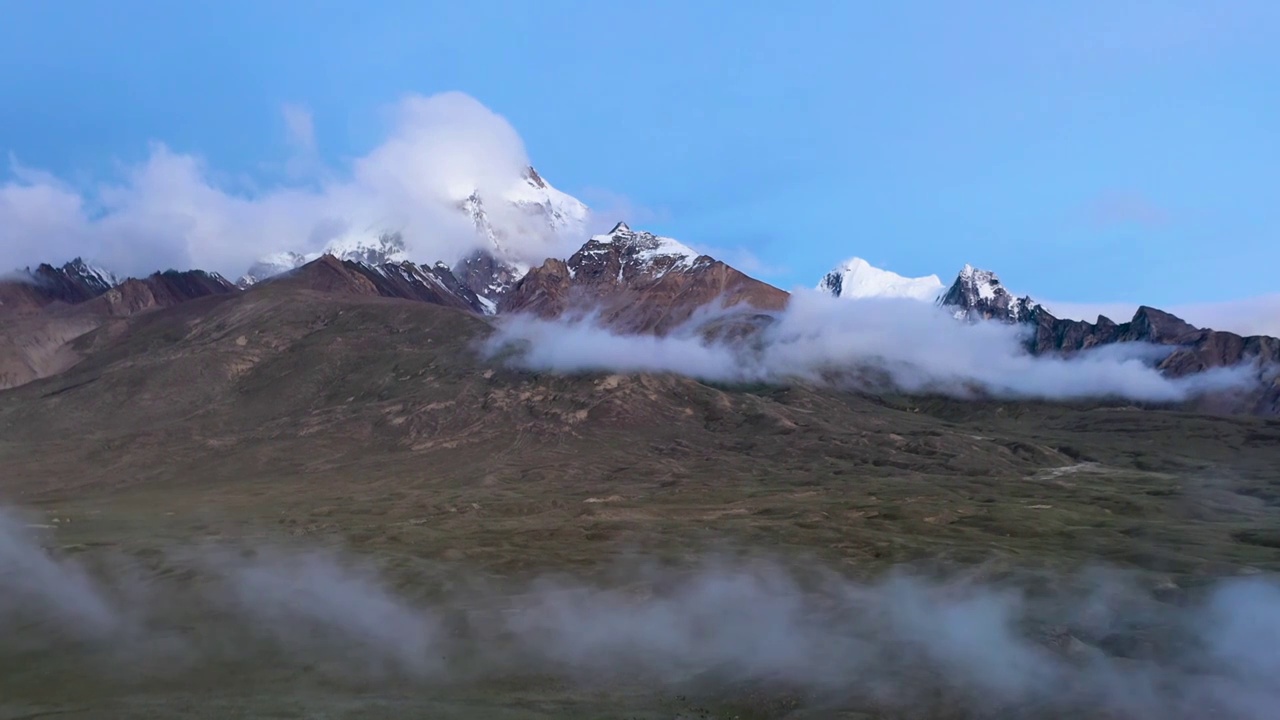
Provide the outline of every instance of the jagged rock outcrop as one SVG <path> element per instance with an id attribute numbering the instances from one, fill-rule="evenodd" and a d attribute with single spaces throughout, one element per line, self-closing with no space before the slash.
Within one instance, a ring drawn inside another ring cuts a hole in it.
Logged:
<path id="1" fill-rule="evenodd" d="M 1039 304 L 1027 296 L 1019 298 L 1010 293 L 1001 283 L 996 274 L 990 271 L 978 269 L 966 264 L 950 287 L 938 300 L 939 305 L 949 308 L 959 318 L 996 320 L 1013 323 L 1026 321 Z"/>
<path id="2" fill-rule="evenodd" d="M 73 305 L 85 302 L 101 295 L 120 282 L 112 273 L 89 264 L 79 257 L 59 267 L 43 263 L 33 270 L 29 268 L 0 278 L 0 305 L 5 313 L 28 312 L 35 311 L 55 303 Z"/>
<path id="3" fill-rule="evenodd" d="M 1269 415 L 1280 414 L 1280 384 L 1277 380 L 1277 370 L 1280 366 L 1280 339 L 1263 336 L 1244 337 L 1234 333 L 1198 328 L 1167 312 L 1148 306 L 1139 307 L 1132 319 L 1120 323 L 1101 315 L 1095 322 L 1058 318 L 1042 305 L 1028 297 L 1016 297 L 1005 289 L 994 273 L 966 265 L 939 303 L 962 319 L 991 319 L 1027 328 L 1026 348 L 1031 354 L 1072 356 L 1087 350 L 1126 343 L 1140 343 L 1165 347 L 1168 351 L 1156 353 L 1151 360 L 1155 367 L 1170 377 L 1185 377 L 1219 368 L 1239 367 L 1242 371 L 1255 373 L 1258 381 L 1255 387 L 1208 399 L 1215 409 Z"/>
<path id="4" fill-rule="evenodd" d="M 489 251 L 477 250 L 463 258 L 454 270 L 455 276 L 472 292 L 481 298 L 488 314 L 496 312 L 499 299 L 507 293 L 528 271 L 528 267 L 499 258 Z"/>
<path id="5" fill-rule="evenodd" d="M 1240 367 L 1242 371 L 1256 374 L 1258 383 L 1255 388 L 1231 394 L 1231 398 L 1218 398 L 1214 404 L 1217 409 L 1267 415 L 1280 415 L 1280 385 L 1276 371 L 1280 369 L 1280 339 L 1264 336 L 1241 336 L 1234 333 L 1198 328 L 1169 313 L 1142 305 L 1129 322 L 1117 323 L 1102 315 L 1095 323 L 1057 318 L 1044 308 L 1038 308 L 1024 322 L 1032 328 L 1027 343 L 1029 351 L 1036 355 L 1057 354 L 1071 356 L 1087 349 L 1123 343 L 1143 343 L 1169 347 L 1168 352 L 1154 361 L 1157 368 L 1170 377 L 1186 377 L 1218 368 Z"/>
<path id="6" fill-rule="evenodd" d="M 1029 327 L 1027 347 L 1034 354 L 1074 354 L 1087 349 L 1105 345 L 1134 342 L 1177 347 L 1159 365 L 1173 375 L 1184 375 L 1247 361 L 1273 362 L 1278 360 L 1275 348 L 1279 340 L 1266 337 L 1244 337 L 1231 333 L 1198 328 L 1167 312 L 1148 306 L 1139 307 L 1132 319 L 1120 323 L 1101 315 L 1095 322 L 1057 318 L 1046 307 L 1026 296 L 1018 298 L 1006 290 L 994 273 L 966 265 L 939 303 L 955 312 L 958 317 L 990 319 Z"/>
<path id="7" fill-rule="evenodd" d="M 1057 318 L 1043 308 L 1038 309 L 1026 322 L 1034 328 L 1027 347 L 1035 354 L 1055 353 L 1070 354 L 1098 346 L 1119 343 L 1138 342 L 1177 347 L 1158 364 L 1171 375 L 1181 376 L 1217 367 L 1231 366 L 1244 362 L 1274 363 L 1280 360 L 1280 339 L 1263 336 L 1243 337 L 1234 333 L 1198 328 L 1169 313 L 1142 305 L 1129 322 L 1117 323 L 1101 315 L 1095 323 Z"/>

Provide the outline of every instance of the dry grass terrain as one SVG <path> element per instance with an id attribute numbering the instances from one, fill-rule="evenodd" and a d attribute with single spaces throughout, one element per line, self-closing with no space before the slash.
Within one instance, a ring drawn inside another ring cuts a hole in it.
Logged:
<path id="1" fill-rule="evenodd" d="M 1090 565 L 1135 572 L 1154 598 L 1175 606 L 1215 578 L 1280 571 L 1280 421 L 1213 417 L 1122 407 L 956 401 L 938 398 L 872 397 L 811 387 L 719 387 L 672 376 L 551 376 L 519 371 L 475 355 L 489 327 L 473 316 L 428 304 L 310 292 L 281 281 L 238 296 L 211 297 L 128 319 L 127 328 L 87 334 L 74 342 L 84 361 L 60 375 L 0 393 L 0 490 L 4 504 L 35 513 L 24 521 L 45 548 L 102 578 L 127 577 L 149 597 L 147 626 L 206 649 L 235 625 L 203 591 L 213 585 L 209 571 L 184 559 L 183 550 L 221 545 L 288 549 L 334 547 L 378 565 L 397 595 L 425 605 L 440 602 L 457 578 L 509 588 L 551 571 L 596 578 L 636 555 L 685 566 L 708 551 L 802 559 L 865 580 L 903 564 L 1071 577 Z M 576 682 L 532 666 L 468 682 L 426 680 L 416 674 L 328 672 L 322 650 L 310 658 L 284 657 L 277 645 L 252 653 L 206 653 L 187 670 L 146 639 L 147 649 L 119 658 L 52 621 L 2 614 L 11 629 L 0 653 L 0 720 L 58 712 L 64 717 L 798 718 L 803 717 L 1049 717 L 1031 708 L 1005 708 L 987 715 L 940 701 L 915 715 L 869 700 L 830 704 L 808 690 L 756 684 L 688 685 L 640 681 Z M 0 543 L 0 571 L 33 573 L 7 559 Z"/>

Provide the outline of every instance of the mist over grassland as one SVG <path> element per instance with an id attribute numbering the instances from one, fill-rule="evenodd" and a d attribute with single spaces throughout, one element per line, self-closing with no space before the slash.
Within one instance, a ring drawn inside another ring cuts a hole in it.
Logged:
<path id="1" fill-rule="evenodd" d="M 538 674 L 589 688 L 625 681 L 655 687 L 733 687 L 741 682 L 788 689 L 822 703 L 856 703 L 903 712 L 926 711 L 941 701 L 972 716 L 1042 717 L 1035 713 L 1104 712 L 1131 718 L 1270 718 L 1279 703 L 1280 583 L 1268 577 L 1230 578 L 1164 602 L 1135 574 L 1097 568 L 1076 573 L 893 570 L 873 580 L 855 580 L 820 562 L 751 552 L 709 553 L 683 566 L 634 557 L 598 574 L 544 574 L 521 580 L 493 578 L 461 564 L 441 564 L 412 579 L 381 572 L 372 558 L 329 548 L 195 544 L 167 548 L 148 564 L 123 555 L 65 556 L 43 547 L 29 518 L 8 509 L 0 517 L 0 631 L 0 663 L 62 661 L 124 685 L 230 667 L 296 668 L 341 682 L 408 682 L 424 689 Z"/>

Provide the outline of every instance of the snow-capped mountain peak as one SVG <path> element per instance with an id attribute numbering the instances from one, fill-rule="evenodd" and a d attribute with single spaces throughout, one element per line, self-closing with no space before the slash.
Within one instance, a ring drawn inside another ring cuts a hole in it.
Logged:
<path id="1" fill-rule="evenodd" d="M 65 264 L 62 269 L 69 276 L 73 275 L 81 279 L 85 284 L 104 291 L 120 284 L 121 280 L 108 270 L 85 262 L 81 257 L 77 257 L 73 260 Z"/>
<path id="2" fill-rule="evenodd" d="M 515 257 L 504 245 L 504 240 L 509 234 L 493 224 L 486 210 L 484 203 L 478 192 L 473 192 L 458 205 L 471 219 L 480 237 L 487 241 L 485 247 L 476 251 L 478 253 L 486 253 L 496 258 L 506 265 L 513 269 L 518 269 L 521 275 L 528 270 L 529 264 Z"/>
<path id="3" fill-rule="evenodd" d="M 45 263 L 39 265 L 34 270 L 29 267 L 14 271 L 11 276 L 41 288 L 40 293 L 46 297 L 72 304 L 93 298 L 110 290 L 121 283 L 122 279 L 103 268 L 89 264 L 80 257 L 58 267 Z M 0 280 L 6 279 L 0 275 Z"/>
<path id="4" fill-rule="evenodd" d="M 519 180 L 503 193 L 496 204 L 487 204 L 479 191 L 473 191 L 458 203 L 458 207 L 471 219 L 482 242 L 482 247 L 469 254 L 458 263 L 458 276 L 466 286 L 484 301 L 487 307 L 496 307 L 497 300 L 514 286 L 531 268 L 530 262 L 543 260 L 535 253 L 517 254 L 511 247 L 512 240 L 541 240 L 548 248 L 556 245 L 556 240 L 584 234 L 589 212 L 585 204 L 552 186 L 532 167 L 527 167 Z"/>
<path id="5" fill-rule="evenodd" d="M 544 318 L 581 317 L 583 313 L 596 313 L 599 321 L 616 331 L 664 334 L 685 324 L 702 309 L 716 305 L 722 308 L 734 307 L 753 317 L 759 312 L 778 312 L 784 309 L 790 294 L 745 274 L 670 237 L 632 229 L 624 223 L 618 223 L 608 232 L 592 236 L 567 259 L 549 259 L 531 270 L 499 303 L 499 313 L 530 313 Z M 716 326 L 727 332 L 737 321 Z"/>
<path id="6" fill-rule="evenodd" d="M 386 264 L 399 264 L 409 260 L 406 243 L 399 231 L 384 231 L 375 236 L 352 234 L 331 241 L 323 252 L 306 254 L 290 251 L 282 251 L 263 256 L 251 266 L 238 282 L 240 287 L 247 287 L 261 281 L 297 268 L 317 259 L 322 255 L 328 254 L 340 259 L 377 267 Z"/>
<path id="7" fill-rule="evenodd" d="M 459 203 L 459 207 L 472 221 L 478 233 L 496 247 L 498 243 L 497 237 L 498 232 L 490 222 L 482 200 L 478 192 L 473 192 Z"/>
<path id="8" fill-rule="evenodd" d="M 495 255 L 514 264 L 529 258 L 517 258 L 503 244 L 514 237 L 537 237 L 546 238 L 560 234 L 575 235 L 584 231 L 589 213 L 587 206 L 575 198 L 553 187 L 532 168 L 528 167 L 517 182 L 501 195 L 500 199 L 504 202 L 493 208 L 489 207 L 479 190 L 474 190 L 458 203 L 459 208 L 470 217 L 481 237 L 488 241 Z"/>
<path id="9" fill-rule="evenodd" d="M 1005 288 L 994 272 L 976 268 L 966 263 L 949 289 L 938 301 L 939 305 L 952 308 L 956 317 L 962 319 L 993 319 L 1014 323 L 1030 320 L 1041 304 L 1026 296 L 1017 298 Z"/>
<path id="10" fill-rule="evenodd" d="M 691 270 L 698 266 L 700 258 L 707 257 L 672 238 L 660 236 L 647 232 L 631 230 L 625 223 L 619 221 L 609 233 L 593 236 L 579 252 L 587 254 L 609 253 L 615 248 L 643 269 L 660 273 Z"/>
<path id="11" fill-rule="evenodd" d="M 383 231 L 375 237 L 364 235 L 353 235 L 331 241 L 326 248 L 325 252 L 341 259 L 377 266 L 390 263 L 399 264 L 408 261 L 409 257 L 405 241 L 400 231 Z"/>
<path id="12" fill-rule="evenodd" d="M 910 278 L 875 267 L 862 258 L 855 257 L 846 261 L 825 275 L 816 288 L 838 298 L 856 299 L 865 298 L 907 298 L 934 302 L 945 288 L 937 275 Z"/>
<path id="13" fill-rule="evenodd" d="M 552 186 L 542 178 L 532 166 L 526 168 L 521 182 L 517 183 L 504 195 L 504 199 L 511 203 L 525 213 L 545 223 L 554 233 L 575 233 L 583 231 L 590 211 L 584 203 Z"/>

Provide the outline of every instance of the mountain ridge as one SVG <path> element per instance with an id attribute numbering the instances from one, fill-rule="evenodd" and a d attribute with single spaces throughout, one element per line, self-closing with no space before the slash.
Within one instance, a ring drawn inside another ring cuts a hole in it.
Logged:
<path id="1" fill-rule="evenodd" d="M 787 309 L 791 295 L 676 240 L 618 223 L 608 232 L 591 236 L 570 255 L 531 265 L 512 254 L 509 244 L 526 236 L 544 237 L 585 227 L 590 212 L 586 205 L 553 187 L 530 165 L 494 205 L 475 190 L 457 203 L 457 210 L 470 219 L 481 245 L 454 264 L 411 262 L 409 243 L 399 230 L 342 236 L 320 253 L 277 252 L 263 257 L 234 285 L 218 275 L 197 270 L 156 273 L 141 280 L 119 278 L 78 258 L 59 267 L 46 264 L 20 272 L 18 281 L 0 282 L 0 314 L 33 316 L 9 345 L 37 348 L 36 356 L 57 355 L 68 341 L 103 324 L 105 320 L 173 306 L 206 295 L 245 291 L 278 283 L 300 285 L 315 291 L 429 303 L 480 316 L 523 314 L 550 320 L 584 318 L 589 314 L 606 329 L 615 333 L 665 335 L 719 303 L 722 316 L 704 322 L 699 331 L 706 341 L 746 338 L 769 326 L 769 315 Z M 1029 296 L 1014 296 L 995 273 L 966 264 L 945 289 L 937 275 L 907 278 L 852 256 L 829 272 L 817 284 L 818 292 L 843 299 L 898 298 L 930 302 L 966 322 L 993 321 L 1024 328 L 1028 354 L 1070 357 L 1101 346 L 1140 342 L 1168 349 L 1153 365 L 1173 378 L 1249 362 L 1261 366 L 1280 362 L 1276 340 L 1197 328 L 1167 313 L 1143 306 L 1130 321 L 1118 323 L 1102 316 L 1094 323 L 1058 318 Z M 63 360 L 39 370 L 28 349 L 8 354 L 25 358 L 7 383 L 26 381 L 63 367 Z M 1270 387 L 1260 374 L 1261 391 L 1249 401 L 1255 411 L 1280 414 L 1280 388 Z"/>
<path id="2" fill-rule="evenodd" d="M 85 273 L 75 261 L 58 268 L 42 264 L 27 278 L 0 280 L 0 390 L 18 386 L 63 372 L 82 360 L 86 351 L 76 347 L 77 341 L 88 334 L 138 314 L 170 307 L 203 297 L 237 292 L 236 287 L 220 275 L 197 270 L 156 272 L 146 277 L 119 279 L 99 272 Z"/>
<path id="3" fill-rule="evenodd" d="M 88 264 L 80 256 L 58 267 L 44 262 L 34 269 L 28 268 L 13 272 L 8 278 L 0 277 L 0 305 L 8 304 L 11 308 L 20 307 L 27 310 L 35 310 L 54 303 L 75 304 L 94 298 L 119 284 L 120 280 L 107 270 Z"/>
<path id="4" fill-rule="evenodd" d="M 1096 322 L 1058 318 L 1029 296 L 1016 297 L 1003 286 L 995 273 L 966 265 L 946 294 L 937 300 L 940 306 L 951 309 L 958 319 L 991 320 L 1023 328 L 1026 332 L 1025 347 L 1028 353 L 1038 356 L 1054 355 L 1068 357 L 1106 346 L 1130 343 L 1142 343 L 1166 348 L 1168 352 L 1154 361 L 1154 367 L 1167 376 L 1179 378 L 1219 368 L 1253 366 L 1257 372 L 1257 388 L 1232 402 L 1249 413 L 1273 416 L 1280 415 L 1280 376 L 1267 370 L 1280 367 L 1280 339 L 1268 336 L 1244 336 L 1234 333 L 1197 327 L 1172 314 L 1150 306 L 1140 305 L 1130 320 L 1118 323 L 1100 314 Z"/>

